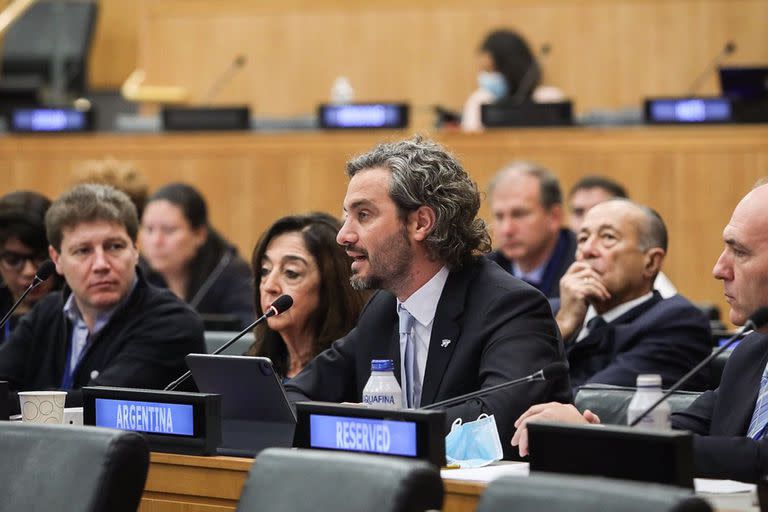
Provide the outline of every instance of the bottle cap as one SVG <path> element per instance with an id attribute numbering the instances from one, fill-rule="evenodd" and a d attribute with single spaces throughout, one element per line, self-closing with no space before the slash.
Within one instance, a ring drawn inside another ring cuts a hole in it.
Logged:
<path id="1" fill-rule="evenodd" d="M 394 367 L 393 360 L 389 359 L 383 360 L 371 360 L 371 371 L 393 371 Z"/>
<path id="2" fill-rule="evenodd" d="M 655 386 L 660 387 L 662 383 L 661 375 L 656 374 L 642 374 L 638 376 L 636 382 L 637 387 L 651 387 Z"/>

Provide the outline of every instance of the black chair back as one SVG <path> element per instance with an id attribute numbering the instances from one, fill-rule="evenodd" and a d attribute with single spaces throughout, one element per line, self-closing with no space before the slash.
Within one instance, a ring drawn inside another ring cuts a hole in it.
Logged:
<path id="1" fill-rule="evenodd" d="M 703 499 L 693 496 L 690 491 L 676 487 L 603 478 L 553 474 L 533 474 L 527 478 L 514 476 L 502 477 L 492 481 L 481 497 L 477 512 L 500 512 L 504 511 L 525 512 L 595 512 L 712 512 L 712 508 Z"/>
<path id="2" fill-rule="evenodd" d="M 321 510 L 332 510 L 338 512 L 356 512 L 370 510 L 380 512 L 418 512 L 441 509 L 443 498 L 443 483 L 438 469 L 425 461 L 383 456 L 304 449 L 271 448 L 261 452 L 254 463 L 242 492 L 237 510 L 243 512 L 266 510 L 273 512 L 315 512 Z"/>
<path id="3" fill-rule="evenodd" d="M 77 512 L 135 512 L 140 502 L 149 465 L 149 450 L 145 438 L 135 433 L 91 427 L 76 427 L 57 425 L 41 425 L 16 422 L 0 422 L 0 512 L 23 511 L 28 512 L 58 510 Z"/>

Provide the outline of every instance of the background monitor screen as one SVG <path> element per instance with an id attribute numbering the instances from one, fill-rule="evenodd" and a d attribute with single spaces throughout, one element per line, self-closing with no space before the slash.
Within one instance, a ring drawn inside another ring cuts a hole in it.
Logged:
<path id="1" fill-rule="evenodd" d="M 17 109 L 12 112 L 11 121 L 11 129 L 15 131 L 30 132 L 71 132 L 86 131 L 91 129 L 89 117 L 88 113 L 72 109 L 38 108 L 31 108 L 27 109 Z"/>
<path id="2" fill-rule="evenodd" d="M 366 104 L 321 105 L 319 109 L 320 126 L 324 128 L 340 129 L 405 128 L 408 123 L 408 110 L 405 104 L 372 103 Z"/>
<path id="3" fill-rule="evenodd" d="M 671 98 L 669 99 L 656 99 L 648 100 L 646 104 L 646 118 L 649 122 L 658 123 L 690 124 L 699 123 L 715 123 L 728 122 L 732 120 L 731 104 L 729 100 L 724 98 Z"/>

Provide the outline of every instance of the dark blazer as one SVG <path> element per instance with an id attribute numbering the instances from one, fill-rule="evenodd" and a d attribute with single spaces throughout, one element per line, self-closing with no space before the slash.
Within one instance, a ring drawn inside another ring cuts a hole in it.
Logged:
<path id="1" fill-rule="evenodd" d="M 558 298 L 560 293 L 559 284 L 560 280 L 570 266 L 575 260 L 577 241 L 574 233 L 568 229 L 563 228 L 560 231 L 558 242 L 549 260 L 546 265 L 542 282 L 535 286 L 548 298 Z M 487 254 L 487 258 L 496 263 L 509 273 L 513 273 L 512 266 L 512 262 L 505 257 L 498 249 Z"/>
<path id="2" fill-rule="evenodd" d="M 84 386 L 113 386 L 161 389 L 187 369 L 184 358 L 190 352 L 204 353 L 203 326 L 197 314 L 168 290 L 159 289 L 147 283 L 139 271 L 139 279 L 127 301 L 120 305 L 108 322 L 90 341 L 74 374 L 72 390 L 68 390 L 67 406 L 82 406 L 82 394 L 79 390 Z M 58 389 L 61 384 L 72 331 L 71 323 L 62 311 L 70 290 L 51 293 L 39 301 L 32 310 L 23 317 L 14 331 L 10 340 L 0 345 L 0 380 L 7 380 L 12 391 Z M 11 401 L 12 407 L 18 407 L 18 401 Z"/>
<path id="3" fill-rule="evenodd" d="M 638 374 L 649 373 L 661 374 L 663 387 L 669 387 L 709 354 L 712 348 L 711 333 L 708 320 L 696 306 L 679 294 L 664 300 L 656 290 L 653 297 L 622 315 L 604 327 L 595 330 L 577 343 L 565 343 L 570 369 L 571 383 L 574 388 L 587 383 L 598 383 L 634 387 Z M 696 375 L 686 384 L 685 389 L 698 391 L 706 389 L 709 382 L 708 372 L 704 371 Z"/>
<path id="4" fill-rule="evenodd" d="M 694 436 L 694 457 L 696 477 L 727 479 L 756 482 L 768 473 L 768 439 L 753 440 L 746 437 L 756 403 L 763 371 L 768 361 L 768 334 L 753 333 L 741 341 L 729 358 L 724 370 L 719 388 L 702 394 L 687 410 L 672 415 L 673 428 L 689 430 L 700 435 Z"/>
<path id="5" fill-rule="evenodd" d="M 432 331 L 421 396 L 422 406 L 526 376 L 553 362 L 564 360 L 564 351 L 548 304 L 543 295 L 530 286 L 514 278 L 492 263 L 481 258 L 461 270 L 450 273 L 438 303 Z M 395 377 L 400 380 L 400 358 L 396 297 L 390 293 L 379 290 L 370 300 L 361 314 L 357 327 L 318 356 L 298 375 L 286 384 L 286 390 L 291 401 L 314 400 L 334 402 L 361 402 L 363 388 L 369 378 L 371 359 L 394 359 Z M 497 392 L 446 409 L 448 423 L 459 417 L 472 422 L 482 413 L 494 414 L 506 457 L 514 453 L 509 443 L 514 431 L 513 422 L 532 404 L 550 401 L 568 402 L 571 395 L 568 380 L 564 378 L 555 381 L 528 384 Z"/>

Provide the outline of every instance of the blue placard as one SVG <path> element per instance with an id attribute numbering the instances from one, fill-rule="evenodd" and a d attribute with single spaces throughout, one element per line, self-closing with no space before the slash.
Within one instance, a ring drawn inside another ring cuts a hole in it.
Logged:
<path id="1" fill-rule="evenodd" d="M 416 457 L 417 449 L 416 422 L 360 418 L 310 414 L 310 447 L 346 451 L 352 451 Z"/>
<path id="2" fill-rule="evenodd" d="M 346 105 L 326 105 L 321 110 L 321 125 L 328 128 L 400 128 L 404 126 L 406 121 L 401 105 L 393 104 L 348 104 Z"/>
<path id="3" fill-rule="evenodd" d="M 38 108 L 32 109 L 18 109 L 13 112 L 12 121 L 12 128 L 17 131 L 36 132 L 59 132 L 82 131 L 89 129 L 87 115 L 85 112 L 72 109 Z"/>
<path id="4" fill-rule="evenodd" d="M 194 418 L 192 405 L 168 403 L 95 398 L 95 426 L 157 434 L 188 436 L 194 436 Z"/>
<path id="5" fill-rule="evenodd" d="M 731 105 L 728 99 L 722 98 L 684 98 L 682 99 L 655 99 L 650 101 L 649 117 L 653 122 L 668 123 L 707 123 L 732 121 Z"/>

